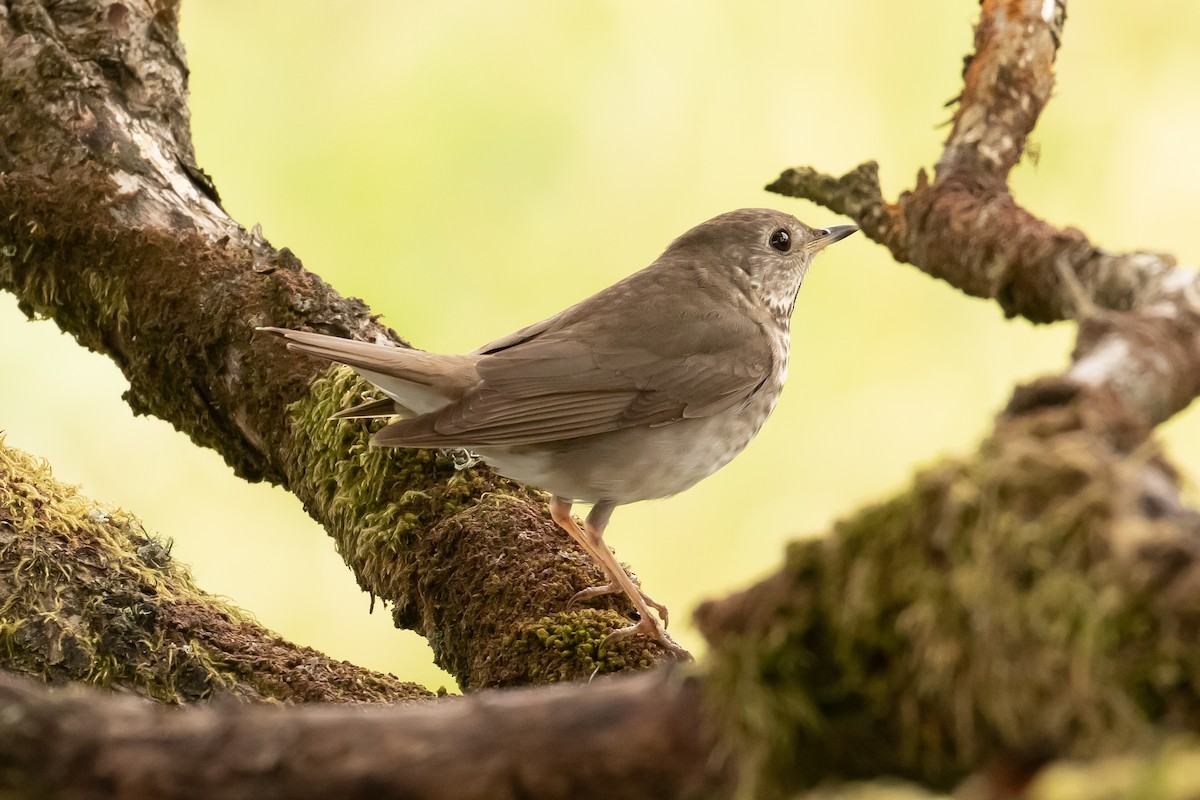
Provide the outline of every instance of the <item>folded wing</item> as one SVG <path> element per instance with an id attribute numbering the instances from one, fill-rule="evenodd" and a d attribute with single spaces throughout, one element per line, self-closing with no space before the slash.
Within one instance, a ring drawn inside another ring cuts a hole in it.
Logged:
<path id="1" fill-rule="evenodd" d="M 746 402 L 770 373 L 771 359 L 768 337 L 747 319 L 727 324 L 723 335 L 702 337 L 703 342 L 670 332 L 651 339 L 590 335 L 584 338 L 576 328 L 540 330 L 515 342 L 508 336 L 502 349 L 484 352 L 475 366 L 481 381 L 444 409 L 392 424 L 375 435 L 373 443 L 390 446 L 461 447 L 534 444 L 598 434 L 634 426 L 668 424 L 682 419 L 716 414 Z"/>

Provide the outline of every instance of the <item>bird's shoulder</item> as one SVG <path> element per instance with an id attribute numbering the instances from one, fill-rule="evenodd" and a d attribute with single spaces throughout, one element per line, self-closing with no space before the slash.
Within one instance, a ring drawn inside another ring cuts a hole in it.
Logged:
<path id="1" fill-rule="evenodd" d="M 553 316 L 509 334 L 474 351 L 481 355 L 499 355 L 508 351 L 509 357 L 522 358 L 521 348 L 530 345 L 543 357 L 550 344 L 572 354 L 588 350 L 601 355 L 613 351 L 652 349 L 664 357 L 725 352 L 731 349 L 769 349 L 771 337 L 754 305 L 723 272 L 684 262 L 654 263 Z"/>
<path id="2" fill-rule="evenodd" d="M 502 338 L 476 351 L 482 357 L 476 366 L 485 386 L 512 396 L 577 391 L 619 391 L 654 394 L 675 399 L 681 406 L 706 404 L 701 397 L 745 397 L 770 373 L 775 359 L 773 339 L 730 284 L 707 271 L 685 268 L 647 269 L 633 275 L 561 313 Z"/>

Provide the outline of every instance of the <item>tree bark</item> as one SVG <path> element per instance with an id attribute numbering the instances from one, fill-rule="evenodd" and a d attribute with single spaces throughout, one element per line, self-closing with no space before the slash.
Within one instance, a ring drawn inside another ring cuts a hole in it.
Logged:
<path id="1" fill-rule="evenodd" d="M 6 445 L 0 434 L 0 659 L 5 669 L 31 675 L 49 683 L 80 682 L 134 692 L 164 703 L 181 704 L 218 697 L 297 702 L 395 702 L 433 697 L 427 689 L 334 659 L 286 641 L 259 626 L 247 613 L 198 589 L 186 567 L 173 560 L 168 544 L 147 534 L 136 517 L 98 503 L 53 479 L 46 464 Z"/>
<path id="2" fill-rule="evenodd" d="M 541 496 L 481 468 L 457 470 L 451 460 L 426 451 L 369 450 L 370 427 L 360 422 L 328 423 L 330 414 L 362 399 L 371 387 L 346 368 L 328 368 L 253 332 L 258 325 L 297 327 L 404 345 L 394 332 L 377 324 L 362 301 L 341 297 L 286 249 L 275 250 L 257 232 L 248 233 L 224 212 L 212 182 L 194 163 L 186 101 L 186 67 L 176 33 L 176 2 L 84 0 L 9 0 L 0 18 L 0 178 L 0 287 L 16 294 L 26 315 L 50 318 L 86 347 L 110 355 L 131 383 L 125 397 L 135 412 L 163 417 L 200 444 L 217 450 L 241 477 L 280 483 L 299 497 L 308 512 L 326 528 L 364 590 L 392 605 L 395 623 L 427 637 L 437 662 L 467 688 L 552 681 L 651 665 L 669 656 L 657 643 L 631 636 L 599 655 L 598 644 L 612 629 L 626 625 L 633 608 L 616 595 L 568 611 L 566 602 L 579 590 L 604 580 L 588 558 L 551 522 Z"/>
<path id="3" fill-rule="evenodd" d="M 70 798 L 288 799 L 344 797 L 455 800 L 529 797 L 570 800 L 637 798 L 692 798 L 710 796 L 723 779 L 703 727 L 696 685 L 668 669 L 646 674 L 577 685 L 492 692 L 428 704 L 365 708 L 325 705 L 285 708 L 217 704 L 170 713 L 138 700 L 75 690 L 51 693 L 29 681 L 0 677 L 0 790 L 13 794 Z"/>

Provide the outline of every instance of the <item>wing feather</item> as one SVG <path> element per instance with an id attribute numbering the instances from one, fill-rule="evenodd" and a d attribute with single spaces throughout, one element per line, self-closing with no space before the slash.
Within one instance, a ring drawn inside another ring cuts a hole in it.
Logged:
<path id="1" fill-rule="evenodd" d="M 744 308 L 730 307 L 728 290 L 713 281 L 694 283 L 688 289 L 695 302 L 689 308 L 673 309 L 661 299 L 679 291 L 681 280 L 695 281 L 693 273 L 658 269 L 644 271 L 557 315 L 475 350 L 477 383 L 443 409 L 392 424 L 375 435 L 374 443 L 395 446 L 462 447 L 535 444 L 587 436 L 639 425 L 665 425 L 682 419 L 714 415 L 746 403 L 772 372 L 773 348 L 764 324 Z"/>

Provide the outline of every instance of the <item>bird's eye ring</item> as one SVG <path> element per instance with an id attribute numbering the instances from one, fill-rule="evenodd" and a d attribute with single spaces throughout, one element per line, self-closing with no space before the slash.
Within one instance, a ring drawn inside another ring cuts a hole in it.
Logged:
<path id="1" fill-rule="evenodd" d="M 790 235 L 786 229 L 781 228 L 774 231 L 770 236 L 768 242 L 770 246 L 778 252 L 785 253 L 789 251 L 791 247 L 791 239 Z"/>

